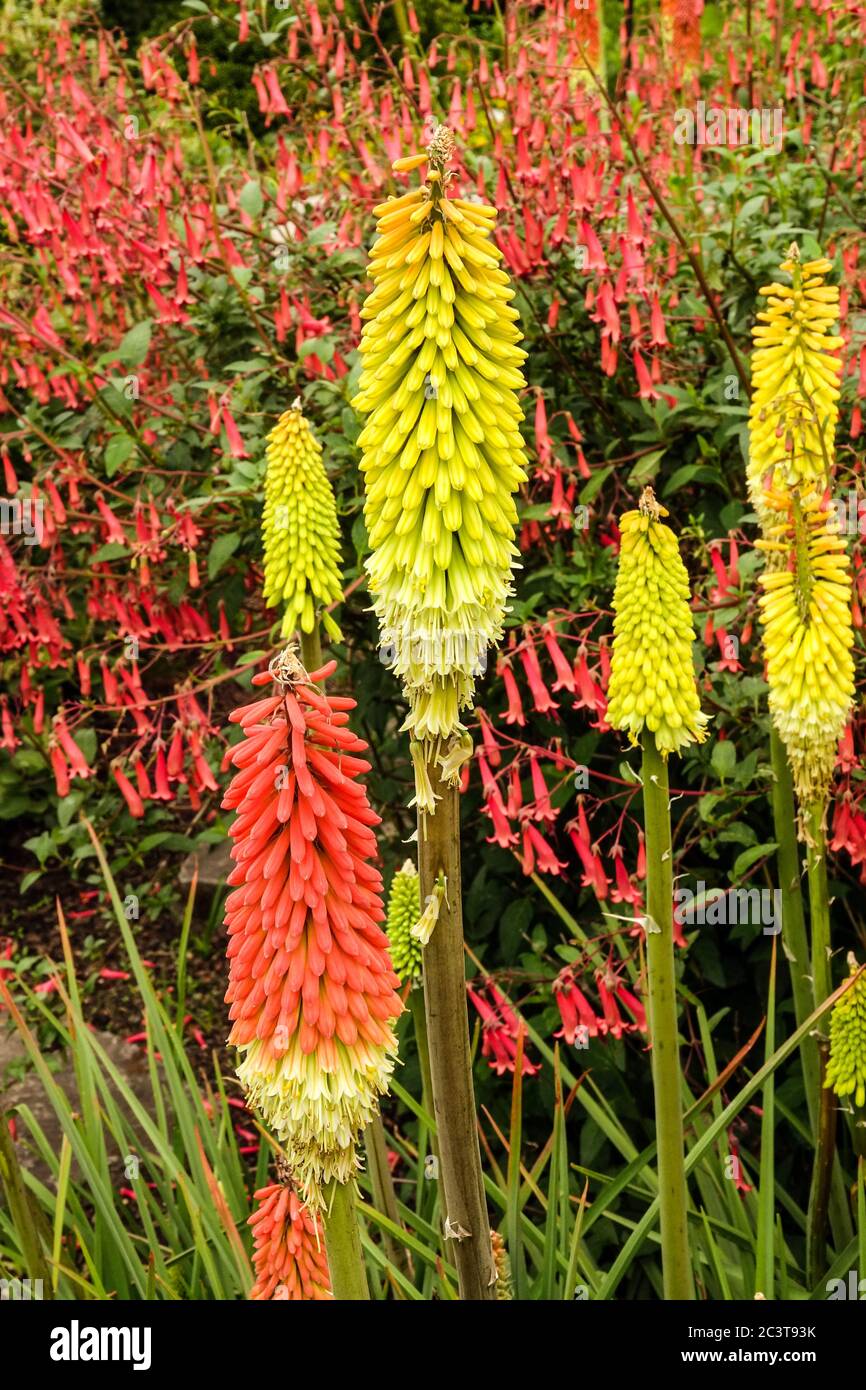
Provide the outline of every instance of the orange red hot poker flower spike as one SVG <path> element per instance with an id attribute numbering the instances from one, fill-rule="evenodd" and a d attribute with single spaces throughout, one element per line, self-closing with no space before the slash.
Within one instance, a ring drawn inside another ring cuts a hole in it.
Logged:
<path id="1" fill-rule="evenodd" d="M 234 868 L 227 882 L 234 887 L 225 907 L 230 973 L 227 1000 L 233 1025 L 229 1040 L 243 1053 L 237 1072 L 249 1096 L 282 1141 L 286 1160 L 307 1202 L 320 1207 L 329 1181 L 347 1182 L 358 1168 L 355 1145 L 387 1087 L 396 1047 L 391 1025 L 402 1009 L 383 931 L 377 925 L 384 917 L 381 874 L 370 862 L 377 852 L 373 828 L 379 821 L 358 778 L 371 766 L 357 755 L 367 747 L 347 726 L 353 699 L 326 695 L 314 685 L 333 671 L 334 663 L 309 676 L 290 647 L 253 684 L 275 684 L 275 691 L 231 713 L 245 735 L 230 757 L 237 770 L 222 804 L 239 812 L 232 828 Z"/>
<path id="2" fill-rule="evenodd" d="M 249 1295 L 251 1300 L 284 1299 L 290 1301 L 316 1301 L 332 1299 L 326 1252 L 316 1220 L 290 1186 L 275 1182 L 254 1193 L 257 1206 L 248 1223 L 254 1234 L 254 1262 L 256 1281 Z"/>

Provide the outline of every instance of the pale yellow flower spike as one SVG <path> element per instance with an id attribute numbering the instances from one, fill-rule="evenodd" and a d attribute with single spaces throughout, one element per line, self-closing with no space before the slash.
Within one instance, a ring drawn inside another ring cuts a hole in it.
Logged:
<path id="1" fill-rule="evenodd" d="M 836 351 L 845 341 L 833 331 L 839 316 L 839 288 L 823 282 L 833 263 L 823 258 L 801 264 L 797 244 L 793 244 L 780 270 L 793 281 L 790 286 L 775 282 L 758 292 L 767 299 L 767 310 L 758 313 L 753 333 L 752 377 L 753 393 L 749 411 L 750 457 L 747 476 L 750 498 L 763 526 L 772 522 L 764 494 L 765 484 L 782 488 L 812 482 L 820 486 L 828 481 L 834 455 L 834 437 L 838 413 L 840 361 Z"/>
<path id="2" fill-rule="evenodd" d="M 797 796 L 803 808 L 826 801 L 835 762 L 838 741 L 847 723 L 854 695 L 853 633 L 851 614 L 852 587 L 848 557 L 835 518 L 818 493 L 810 489 L 784 491 L 768 489 L 764 505 L 778 519 L 757 546 L 770 552 L 785 567 L 763 572 L 758 578 L 764 592 L 759 601 L 764 637 L 771 717 L 786 748 Z"/>
<path id="3" fill-rule="evenodd" d="M 518 390 L 526 384 L 520 369 L 525 356 L 508 276 L 500 267 L 501 255 L 492 238 L 496 209 L 448 195 L 453 139 L 446 127 L 439 127 L 424 157 L 412 156 L 394 166 L 406 170 L 428 163 L 426 184 L 375 208 L 379 232 L 367 270 L 375 286 L 363 307 L 362 373 L 354 407 L 367 418 L 359 439 L 366 490 L 365 517 L 372 553 L 366 564 L 384 653 L 403 684 L 410 708 L 405 726 L 420 746 L 415 768 L 439 759 L 441 775 L 452 779 L 458 772 L 443 765 L 454 737 L 464 734 L 460 711 L 472 703 L 476 677 L 485 670 L 487 648 L 499 642 L 517 558 L 515 491 L 526 478 Z M 433 810 L 433 796 L 425 775 L 415 780 L 421 809 Z"/>

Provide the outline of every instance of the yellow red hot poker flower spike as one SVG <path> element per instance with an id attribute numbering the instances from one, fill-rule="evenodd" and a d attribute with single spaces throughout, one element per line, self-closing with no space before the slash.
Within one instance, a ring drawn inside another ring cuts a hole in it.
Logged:
<path id="1" fill-rule="evenodd" d="M 254 1234 L 254 1263 L 256 1281 L 249 1295 L 251 1300 L 319 1301 L 331 1299 L 329 1272 L 321 1230 L 314 1215 L 302 1203 L 298 1195 L 288 1183 L 273 1183 L 255 1193 L 256 1208 L 248 1223 Z"/>
<path id="2" fill-rule="evenodd" d="M 669 513 L 646 488 L 638 509 L 628 512 L 620 519 L 621 547 L 613 604 L 615 619 L 607 719 L 611 726 L 627 732 L 632 743 L 636 744 L 645 728 L 654 735 L 657 748 L 663 756 L 705 739 L 708 719 L 700 710 L 691 649 L 695 639 L 688 576 L 680 556 L 676 538 L 661 518 Z"/>
<path id="3" fill-rule="evenodd" d="M 838 741 L 846 725 L 854 696 L 853 642 L 850 565 L 834 516 L 817 492 L 771 489 L 766 492 L 767 506 L 778 519 L 758 546 L 774 555 L 783 567 L 762 572 L 759 579 L 763 592 L 759 601 L 769 688 L 769 705 L 773 721 L 786 748 L 798 799 L 803 807 L 826 801 L 834 766 Z"/>
<path id="4" fill-rule="evenodd" d="M 753 333 L 752 377 L 753 391 L 749 412 L 750 456 L 747 477 L 751 500 L 763 523 L 770 520 L 763 485 L 788 486 L 811 482 L 823 485 L 828 479 L 833 460 L 841 365 L 837 352 L 844 340 L 833 330 L 839 315 L 839 288 L 823 282 L 833 263 L 823 258 L 802 264 L 795 243 L 780 270 L 792 280 L 791 286 L 775 282 L 759 291 L 767 299 L 767 309 L 759 314 Z"/>
<path id="5" fill-rule="evenodd" d="M 281 630 L 286 638 L 299 629 L 305 634 L 314 633 L 317 608 L 337 602 L 343 596 L 340 569 L 340 539 L 334 495 L 322 461 L 322 450 L 300 410 L 294 407 L 284 412 L 268 436 L 264 508 L 262 526 L 264 549 L 264 597 L 269 606 L 286 605 Z M 334 636 L 340 637 L 335 624 L 325 615 L 326 625 Z"/>
<path id="6" fill-rule="evenodd" d="M 614 598 L 614 635 L 607 721 L 642 746 L 642 780 L 647 869 L 646 951 L 659 1188 L 663 1286 L 665 1299 L 691 1299 L 694 1295 L 687 1227 L 687 1189 L 685 1167 L 672 909 L 673 885 L 667 756 L 705 738 L 707 719 L 700 709 L 692 658 L 694 634 L 687 576 L 674 535 L 661 520 L 667 513 L 647 487 L 637 508 L 620 518 L 621 544 Z"/>
<path id="7" fill-rule="evenodd" d="M 334 662 L 310 677 L 289 648 L 254 683 L 272 690 L 229 716 L 242 727 L 244 738 L 230 758 L 237 771 L 221 804 L 238 812 L 232 831 L 234 868 L 228 880 L 233 889 L 225 905 L 230 977 L 226 998 L 233 1024 L 229 1040 L 243 1054 L 237 1071 L 248 1095 L 283 1142 L 287 1163 L 306 1201 L 318 1208 L 327 1182 L 347 1183 L 358 1167 L 355 1148 L 359 1135 L 377 1112 L 379 1097 L 386 1090 L 396 1048 L 392 1025 L 402 1009 L 381 923 L 384 915 L 373 828 L 379 821 L 358 778 L 370 765 L 358 756 L 367 746 L 346 727 L 353 699 L 324 695 L 314 683 L 332 673 Z"/>
<path id="8" fill-rule="evenodd" d="M 460 711 L 472 703 L 475 678 L 485 669 L 487 648 L 500 640 L 517 555 L 515 491 L 525 479 L 522 411 L 516 392 L 526 384 L 520 368 L 525 357 L 507 274 L 500 267 L 501 254 L 492 239 L 495 209 L 448 195 L 453 136 L 440 126 L 424 157 L 397 162 L 400 169 L 428 164 L 426 184 L 375 208 L 379 231 L 367 270 L 375 286 L 363 307 L 362 374 L 354 406 L 367 420 L 359 438 L 366 491 L 365 517 L 372 553 L 367 565 L 383 650 L 404 686 L 410 707 L 405 727 L 423 747 L 423 762 L 439 757 L 443 741 L 462 731 Z"/>

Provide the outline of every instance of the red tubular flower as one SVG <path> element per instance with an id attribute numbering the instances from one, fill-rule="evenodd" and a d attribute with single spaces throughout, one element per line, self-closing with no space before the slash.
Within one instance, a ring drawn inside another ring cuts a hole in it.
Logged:
<path id="1" fill-rule="evenodd" d="M 503 717 L 506 724 L 516 724 L 521 727 L 525 726 L 526 722 L 518 687 L 510 664 L 503 663 L 500 669 L 508 700 L 508 711 Z"/>
<path id="2" fill-rule="evenodd" d="M 245 738 L 231 756 L 237 770 L 222 804 L 239 812 L 232 830 L 235 867 L 227 881 L 234 889 L 226 902 L 230 980 L 226 996 L 233 1025 L 229 1041 L 243 1053 L 237 1072 L 249 1095 L 284 1142 L 287 1159 L 307 1202 L 319 1206 L 328 1180 L 347 1182 L 357 1168 L 355 1141 L 378 1110 L 378 1098 L 386 1089 L 396 1047 L 391 1025 L 402 1010 L 384 934 L 376 924 L 384 919 L 380 874 L 369 862 L 377 852 L 372 827 L 379 823 L 357 778 L 370 764 L 354 755 L 367 747 L 346 727 L 353 700 L 322 695 L 289 648 L 253 684 L 276 683 L 276 692 L 235 711 L 229 718 L 241 726 Z M 316 675 L 320 680 L 334 669 L 332 663 Z"/>
<path id="3" fill-rule="evenodd" d="M 499 746 L 496 740 L 490 720 L 482 710 L 477 709 L 484 747 L 485 754 L 490 766 L 495 768 L 501 764 L 501 755 Z"/>
<path id="4" fill-rule="evenodd" d="M 290 1186 L 274 1183 L 254 1193 L 257 1207 L 248 1222 L 254 1234 L 254 1263 L 256 1281 L 249 1295 L 250 1300 L 272 1300 L 311 1301 L 332 1299 L 326 1254 L 316 1219 L 301 1202 L 297 1194 Z"/>
<path id="5" fill-rule="evenodd" d="M 137 790 L 130 782 L 119 766 L 114 765 L 112 771 L 115 781 L 125 800 L 131 815 L 136 818 L 142 818 L 145 813 L 143 802 Z"/>
<path id="6" fill-rule="evenodd" d="M 615 886 L 611 892 L 613 902 L 626 902 L 636 907 L 642 906 L 643 900 L 642 894 L 632 883 L 623 859 L 621 846 L 614 846 L 611 851 L 614 862 Z"/>
<path id="7" fill-rule="evenodd" d="M 517 1018 L 506 999 L 491 981 L 486 981 L 485 987 L 492 999 L 492 1004 L 479 993 L 467 985 L 467 992 L 482 1020 L 482 1055 L 488 1059 L 490 1067 L 499 1075 L 515 1071 L 518 1035 L 523 1025 Z M 522 1060 L 522 1075 L 534 1076 L 540 1071 L 540 1064 L 534 1064 L 528 1058 L 524 1049 Z"/>
<path id="8" fill-rule="evenodd" d="M 531 845 L 535 856 L 538 872 L 559 875 L 562 869 L 566 867 L 566 863 L 558 860 L 553 850 L 537 829 L 532 824 L 527 824 L 524 828 L 524 833 Z M 525 871 L 531 872 L 531 869 Z"/>
<path id="9" fill-rule="evenodd" d="M 545 646 L 555 669 L 557 678 L 552 687 L 554 693 L 564 688 L 573 694 L 576 689 L 575 676 L 571 666 L 558 644 L 557 635 L 552 624 L 547 622 L 542 629 L 542 634 Z"/>
<path id="10" fill-rule="evenodd" d="M 143 801 L 153 799 L 153 793 L 145 765 L 140 756 L 136 758 L 134 767 L 136 778 L 136 783 L 139 794 Z"/>
<path id="11" fill-rule="evenodd" d="M 554 701 L 544 683 L 535 647 L 531 643 L 520 650 L 520 658 L 531 690 L 536 711 L 542 714 L 551 712 L 559 708 L 558 703 Z"/>
<path id="12" fill-rule="evenodd" d="M 549 792 L 536 753 L 530 753 L 530 768 L 534 802 L 534 807 L 531 813 L 534 819 L 542 821 L 547 824 L 554 824 L 557 818 L 557 814 L 553 809 L 550 802 Z"/>
<path id="13" fill-rule="evenodd" d="M 174 794 L 171 790 L 168 782 L 167 761 L 164 747 L 159 746 L 157 752 L 155 774 L 156 787 L 153 799 L 169 801 L 174 800 Z"/>
<path id="14" fill-rule="evenodd" d="M 57 794 L 62 798 L 69 794 L 70 786 L 69 768 L 62 750 L 56 743 L 51 743 L 49 752 L 50 762 L 55 779 Z"/>
<path id="15" fill-rule="evenodd" d="M 568 829 L 573 844 L 583 864 L 584 872 L 582 883 L 584 887 L 592 887 L 600 901 L 605 899 L 609 896 L 610 886 L 600 856 L 593 849 L 585 811 L 582 799 L 578 803 L 578 811 L 577 828 L 572 821 Z"/>
<path id="16" fill-rule="evenodd" d="M 614 991 L 617 999 L 631 1015 L 633 1020 L 633 1027 L 645 1034 L 648 1032 L 645 1008 L 635 995 L 626 988 L 622 983 L 618 981 Z"/>
<path id="17" fill-rule="evenodd" d="M 93 775 L 93 771 L 88 765 L 80 749 L 73 739 L 65 722 L 62 711 L 55 716 L 53 723 L 54 734 L 61 746 L 75 776 L 85 779 Z"/>
<path id="18" fill-rule="evenodd" d="M 518 836 L 511 828 L 498 788 L 494 789 L 487 797 L 485 804 L 485 809 L 491 820 L 494 834 L 486 838 L 488 843 L 496 843 L 503 848 L 508 848 L 518 843 Z"/>
<path id="19" fill-rule="evenodd" d="M 618 1009 L 615 994 L 611 991 L 617 984 L 616 979 L 600 970 L 596 976 L 596 983 L 598 990 L 604 1018 L 603 1031 L 611 1033 L 617 1040 L 622 1036 L 623 1030 L 629 1026 L 624 1024 Z"/>
<path id="20" fill-rule="evenodd" d="M 590 1004 L 576 984 L 572 969 L 567 966 L 553 982 L 553 992 L 561 1016 L 563 1027 L 555 1036 L 564 1038 L 569 1045 L 574 1045 L 580 1029 L 586 1029 L 586 1037 L 598 1037 L 600 1029 L 600 1024 Z"/>

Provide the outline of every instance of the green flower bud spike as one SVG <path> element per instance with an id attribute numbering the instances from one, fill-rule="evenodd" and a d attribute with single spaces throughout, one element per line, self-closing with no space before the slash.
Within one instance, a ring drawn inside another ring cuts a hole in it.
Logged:
<path id="1" fill-rule="evenodd" d="M 832 1011 L 830 1025 L 830 1054 L 824 1086 L 831 1087 L 839 1098 L 851 1097 L 858 1108 L 866 1107 L 866 973 L 861 973 L 856 981 L 841 998 Z M 851 973 L 856 975 L 858 968 L 853 954 L 849 952 L 848 961 Z"/>
<path id="2" fill-rule="evenodd" d="M 419 881 L 417 870 L 412 860 L 408 858 L 392 880 L 387 909 L 386 929 L 388 937 L 392 966 L 402 983 L 410 983 L 414 986 L 422 977 L 422 943 L 411 934 L 421 915 Z"/>

